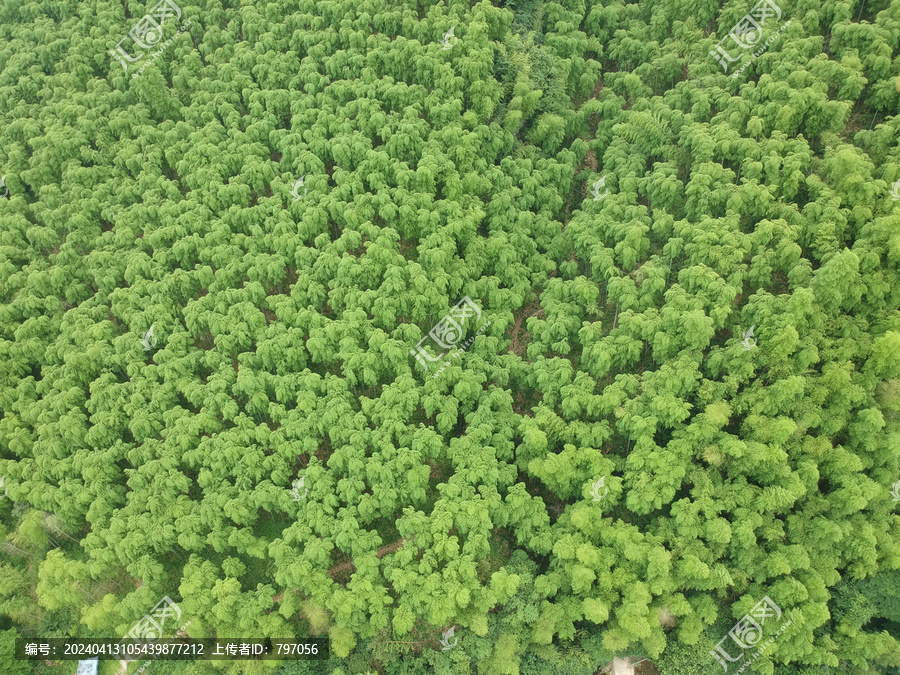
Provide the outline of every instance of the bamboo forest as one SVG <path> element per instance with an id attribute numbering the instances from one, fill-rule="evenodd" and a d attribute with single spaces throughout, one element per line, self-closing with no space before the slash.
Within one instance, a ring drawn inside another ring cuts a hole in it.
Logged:
<path id="1" fill-rule="evenodd" d="M 900 0 L 1 0 L 0 5 L 0 675 L 900 675 Z M 228 659 L 202 650 L 228 643 Z"/>

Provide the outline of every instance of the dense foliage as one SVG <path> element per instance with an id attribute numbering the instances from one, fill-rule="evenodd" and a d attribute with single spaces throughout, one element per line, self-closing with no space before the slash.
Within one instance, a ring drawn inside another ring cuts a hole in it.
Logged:
<path id="1" fill-rule="evenodd" d="M 650 659 L 664 675 L 722 672 L 708 652 L 765 595 L 793 624 L 751 668 L 766 675 L 900 672 L 900 505 L 888 492 L 900 476 L 900 205 L 888 192 L 900 176 L 900 0 L 780 0 L 786 29 L 736 78 L 709 53 L 754 3 L 706 0 L 479 0 L 181 0 L 185 33 L 164 25 L 168 46 L 136 77 L 109 53 L 154 3 L 7 0 L 0 7 L 0 168 L 9 194 L 0 201 L 0 502 L 0 652 L 8 657 L 12 636 L 121 637 L 165 595 L 175 599 L 194 637 L 329 636 L 330 663 L 152 663 L 158 673 L 434 673 L 590 675 L 617 655 Z M 409 352 L 466 295 L 491 323 L 438 378 L 426 373 Z M 71 664 L 9 664 L 10 672 L 57 672 Z M 439 640 L 453 626 L 458 644 L 442 650 Z M 591 488 L 603 477 L 608 494 L 596 501 Z M 307 493 L 299 500 L 290 490 L 301 477 Z M 740 344 L 752 326 L 757 346 Z"/>

